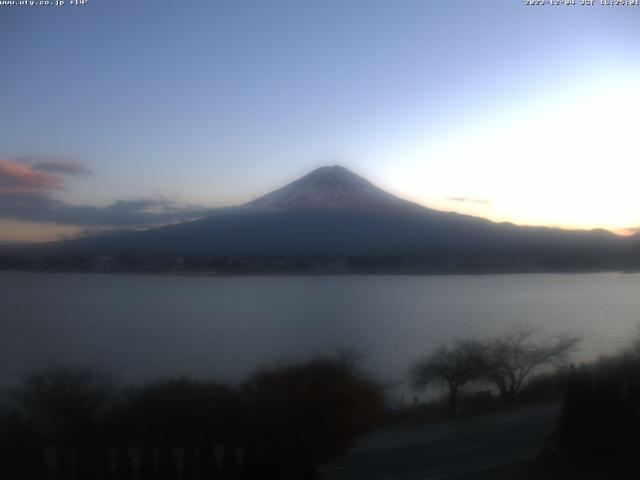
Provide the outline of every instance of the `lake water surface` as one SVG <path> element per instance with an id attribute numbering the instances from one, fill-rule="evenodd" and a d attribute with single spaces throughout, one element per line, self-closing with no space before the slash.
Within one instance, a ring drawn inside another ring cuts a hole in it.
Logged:
<path id="1" fill-rule="evenodd" d="M 506 331 L 515 325 L 528 323 L 539 327 L 545 335 L 568 332 L 584 337 L 576 358 L 589 359 L 629 346 L 637 334 L 640 317 L 640 275 L 614 273 L 592 274 L 539 274 L 467 276 L 343 276 L 219 277 L 95 274 L 64 274 L 0 272 L 0 386 L 10 386 L 20 372 L 54 363 L 72 363 L 117 369 L 128 380 L 139 380 L 159 375 L 182 374 L 233 381 L 241 379 L 257 366 L 304 358 L 345 345 L 368 353 L 367 368 L 383 379 L 402 379 L 410 362 L 439 344 L 459 338 L 486 338 Z"/>

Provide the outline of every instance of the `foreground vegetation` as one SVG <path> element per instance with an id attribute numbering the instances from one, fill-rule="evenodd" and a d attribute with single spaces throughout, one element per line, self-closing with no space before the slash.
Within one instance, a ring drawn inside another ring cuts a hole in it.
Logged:
<path id="1" fill-rule="evenodd" d="M 640 458 L 638 454 L 638 431 L 640 431 L 640 342 L 632 348 L 615 356 L 603 358 L 593 363 L 571 368 L 567 380 L 565 400 L 558 427 L 544 452 L 547 460 L 559 467 L 576 465 L 589 469 L 616 469 L 637 471 L 640 467 Z"/>
<path id="2" fill-rule="evenodd" d="M 443 346 L 412 365 L 411 374 L 415 388 L 423 388 L 433 382 L 444 383 L 448 389 L 447 409 L 449 416 L 459 414 L 461 410 L 480 412 L 478 396 L 462 390 L 470 384 L 492 386 L 502 406 L 506 406 L 533 401 L 564 400 L 558 424 L 534 465 L 526 470 L 526 478 L 585 478 L 637 478 L 640 462 L 637 452 L 640 423 L 640 339 L 632 347 L 618 354 L 576 366 L 567 364 L 568 357 L 579 339 L 565 335 L 544 341 L 534 341 L 532 329 L 521 330 L 486 342 L 460 341 L 451 346 Z M 442 401 L 437 401 L 420 408 L 435 419 L 438 411 L 444 411 Z M 507 469 L 505 478 L 514 473 Z M 493 402 L 488 409 L 496 410 Z"/>
<path id="3" fill-rule="evenodd" d="M 317 466 L 331 461 L 347 451 L 354 439 L 375 427 L 383 419 L 384 399 L 382 387 L 360 371 L 358 356 L 342 350 L 333 356 L 316 358 L 303 363 L 259 370 L 240 385 L 234 386 L 182 377 L 161 379 L 141 385 L 120 386 L 109 374 L 91 369 L 59 367 L 29 373 L 0 409 L 0 478 L 28 480 L 182 480 L 315 479 Z M 521 329 L 486 342 L 462 341 L 439 348 L 412 365 L 411 376 L 416 389 L 438 381 L 448 386 L 448 399 L 403 409 L 428 419 L 430 414 L 445 411 L 450 416 L 462 413 L 490 411 L 532 401 L 565 400 L 560 420 L 541 457 L 550 473 L 575 475 L 575 467 L 611 469 L 639 469 L 636 434 L 640 427 L 640 344 L 616 356 L 578 367 L 565 364 L 578 339 L 567 335 L 538 341 L 531 329 Z M 472 393 L 465 386 L 492 386 L 496 396 L 485 390 Z"/>
<path id="4" fill-rule="evenodd" d="M 451 346 L 443 345 L 427 356 L 415 362 L 409 372 L 412 385 L 417 389 L 423 389 L 434 383 L 443 383 L 448 387 L 449 412 L 452 417 L 458 415 L 458 399 L 461 391 L 468 384 L 484 385 L 494 388 L 503 404 L 513 404 L 528 380 L 543 368 L 562 365 L 579 342 L 579 338 L 568 335 L 563 335 L 545 340 L 535 339 L 535 329 L 524 326 L 516 329 L 508 334 L 483 342 L 476 340 L 460 340 Z"/>
<path id="5" fill-rule="evenodd" d="M 112 480 L 297 479 L 315 479 L 315 466 L 345 452 L 353 439 L 371 429 L 380 418 L 384 406 L 380 388 L 343 358 L 316 358 L 303 364 L 261 370 L 238 387 L 184 378 L 163 379 L 140 386 L 118 387 L 109 375 L 89 369 L 54 368 L 29 374 L 15 393 L 15 405 L 0 414 L 0 477 L 30 480 L 108 479 Z"/>

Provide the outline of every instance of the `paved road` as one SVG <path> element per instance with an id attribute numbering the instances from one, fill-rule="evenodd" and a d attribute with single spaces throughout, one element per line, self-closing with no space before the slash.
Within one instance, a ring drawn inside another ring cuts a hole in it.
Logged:
<path id="1" fill-rule="evenodd" d="M 320 468 L 320 480 L 432 480 L 452 477 L 468 479 L 486 476 L 488 470 L 532 458 L 537 454 L 554 427 L 560 410 L 560 404 L 548 404 L 505 413 L 466 420 L 461 420 L 431 425 L 397 426 L 375 432 L 358 443 L 340 462 Z"/>

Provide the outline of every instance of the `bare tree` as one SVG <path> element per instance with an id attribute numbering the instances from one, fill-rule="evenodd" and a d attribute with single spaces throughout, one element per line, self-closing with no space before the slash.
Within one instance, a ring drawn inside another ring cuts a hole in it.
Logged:
<path id="1" fill-rule="evenodd" d="M 411 381 L 414 388 L 423 389 L 435 382 L 445 383 L 449 387 L 450 401 L 449 408 L 452 416 L 457 415 L 457 400 L 460 389 L 470 382 L 480 379 L 484 372 L 484 365 L 483 346 L 480 342 L 469 340 L 457 341 L 451 348 L 443 345 L 427 357 L 415 363 L 410 370 Z"/>
<path id="2" fill-rule="evenodd" d="M 580 339 L 566 334 L 544 340 L 538 340 L 534 338 L 536 331 L 533 327 L 523 326 L 508 334 L 487 343 L 484 352 L 485 379 L 495 385 L 498 389 L 501 400 L 507 403 L 512 403 L 526 380 L 534 371 L 545 366 L 561 364 L 566 361 L 568 354 L 574 350 Z"/>

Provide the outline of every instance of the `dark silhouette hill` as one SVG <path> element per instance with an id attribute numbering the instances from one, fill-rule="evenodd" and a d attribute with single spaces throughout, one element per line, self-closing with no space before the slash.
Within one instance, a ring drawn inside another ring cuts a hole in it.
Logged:
<path id="1" fill-rule="evenodd" d="M 140 231 L 122 232 L 19 248 L 22 254 L 69 256 L 163 256 L 208 257 L 220 260 L 233 259 L 281 261 L 294 258 L 339 258 L 346 270 L 440 271 L 536 271 L 634 269 L 639 263 L 639 238 L 622 237 L 604 230 L 587 231 L 518 226 L 508 223 L 497 223 L 471 216 L 433 210 L 395 197 L 339 165 L 320 168 L 285 186 L 241 206 L 217 209 L 207 216 L 196 220 Z"/>

